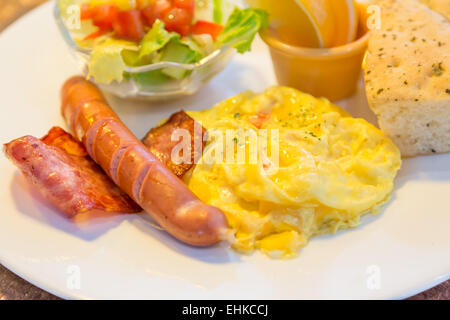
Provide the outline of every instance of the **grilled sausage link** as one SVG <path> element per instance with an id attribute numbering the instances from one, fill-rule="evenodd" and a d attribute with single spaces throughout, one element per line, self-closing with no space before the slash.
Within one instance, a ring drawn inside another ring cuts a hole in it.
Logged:
<path id="1" fill-rule="evenodd" d="M 61 91 L 62 104 L 61 109 L 64 118 L 76 137 L 85 144 L 87 150 L 94 161 L 98 163 L 116 184 L 131 197 L 145 210 L 168 232 L 181 241 L 196 246 L 207 246 L 212 245 L 222 240 L 228 229 L 226 217 L 220 209 L 204 204 L 166 167 L 141 143 L 123 123 L 110 107 L 97 87 L 82 77 L 76 76 L 66 81 Z"/>

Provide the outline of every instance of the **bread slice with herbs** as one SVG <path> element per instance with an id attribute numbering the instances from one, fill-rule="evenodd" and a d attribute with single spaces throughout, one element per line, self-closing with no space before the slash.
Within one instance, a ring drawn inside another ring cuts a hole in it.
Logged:
<path id="1" fill-rule="evenodd" d="M 435 11 L 443 15 L 448 20 L 450 20 L 450 1 L 448 0 L 421 0 L 421 2 L 425 4 L 430 8 Z"/>
<path id="2" fill-rule="evenodd" d="M 405 157 L 426 154 L 450 152 L 450 24 L 447 19 L 416 0 L 380 0 L 375 2 L 381 7 L 381 29 L 372 31 L 364 67 L 367 98 L 371 108 L 378 117 L 380 128 L 391 137 Z"/>

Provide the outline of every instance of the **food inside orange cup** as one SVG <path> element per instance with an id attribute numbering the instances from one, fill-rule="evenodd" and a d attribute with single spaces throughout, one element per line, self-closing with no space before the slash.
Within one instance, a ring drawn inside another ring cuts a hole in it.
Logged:
<path id="1" fill-rule="evenodd" d="M 328 48 L 343 45 L 353 41 L 356 37 L 356 33 L 358 25 L 358 12 L 354 0 L 285 0 L 276 2 L 272 0 L 246 0 L 250 6 L 266 10 L 270 13 L 269 20 L 270 26 L 277 32 L 281 40 L 291 45 L 308 47 L 323 48 Z"/>
<path id="2" fill-rule="evenodd" d="M 356 5 L 355 12 L 360 20 L 356 34 L 358 38 L 352 42 L 343 45 L 330 48 L 314 48 L 294 45 L 290 42 L 285 41 L 283 37 L 280 37 L 279 30 L 272 25 L 261 32 L 262 39 L 268 44 L 274 66 L 275 71 L 279 84 L 296 88 L 300 90 L 318 97 L 325 97 L 333 101 L 340 100 L 350 96 L 356 91 L 357 83 L 360 77 L 362 64 L 367 47 L 369 35 L 366 25 L 367 16 L 363 15 L 366 11 L 364 6 Z"/>

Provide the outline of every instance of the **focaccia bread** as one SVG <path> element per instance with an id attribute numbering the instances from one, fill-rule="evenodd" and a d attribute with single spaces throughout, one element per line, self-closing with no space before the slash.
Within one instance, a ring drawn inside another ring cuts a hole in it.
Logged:
<path id="1" fill-rule="evenodd" d="M 371 108 L 377 116 L 381 129 L 389 135 L 400 149 L 403 156 L 413 156 L 423 154 L 441 153 L 450 151 L 450 24 L 447 19 L 416 0 L 380 0 L 376 2 L 381 8 L 382 27 L 378 30 L 373 30 L 365 63 L 365 77 L 367 96 Z"/>
<path id="2" fill-rule="evenodd" d="M 426 5 L 433 10 L 441 14 L 449 20 L 450 20 L 450 1 L 448 0 L 420 0 Z"/>

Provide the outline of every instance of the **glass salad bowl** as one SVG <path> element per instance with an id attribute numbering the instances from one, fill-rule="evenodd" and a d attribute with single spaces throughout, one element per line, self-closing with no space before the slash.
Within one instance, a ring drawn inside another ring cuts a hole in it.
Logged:
<path id="1" fill-rule="evenodd" d="M 103 90 L 113 94 L 122 98 L 130 98 L 153 101 L 173 99 L 192 94 L 198 90 L 212 78 L 224 69 L 227 65 L 236 51 L 232 46 L 224 46 L 214 51 L 196 63 L 186 64 L 164 61 L 136 67 L 125 66 L 124 79 L 120 82 L 114 81 L 108 84 L 95 83 Z M 92 49 L 86 49 L 79 46 L 74 39 L 61 13 L 57 2 L 54 8 L 54 17 L 59 30 L 62 35 L 72 54 L 77 61 L 84 75 L 88 76 L 88 67 L 91 55 Z M 168 77 L 161 79 L 161 71 L 170 69 L 170 73 L 183 74 L 179 79 Z"/>

